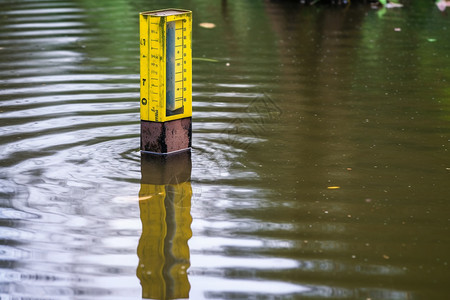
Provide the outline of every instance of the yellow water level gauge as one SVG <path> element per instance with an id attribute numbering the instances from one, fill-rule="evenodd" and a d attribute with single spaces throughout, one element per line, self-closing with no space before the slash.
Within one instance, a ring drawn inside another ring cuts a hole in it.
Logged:
<path id="1" fill-rule="evenodd" d="M 192 51 L 191 46 L 192 24 L 192 11 L 177 9 L 160 10 L 140 13 L 140 115 L 142 121 L 164 122 L 192 116 Z"/>

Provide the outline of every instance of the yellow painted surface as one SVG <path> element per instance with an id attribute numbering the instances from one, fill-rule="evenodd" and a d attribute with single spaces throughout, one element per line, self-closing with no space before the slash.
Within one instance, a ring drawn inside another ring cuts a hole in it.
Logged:
<path id="1" fill-rule="evenodd" d="M 140 112 L 141 120 L 163 122 L 192 116 L 192 27 L 192 12 L 185 10 L 171 9 L 157 11 L 145 12 L 140 13 Z M 166 81 L 166 67 L 167 47 L 166 34 L 168 22 L 175 22 L 176 35 L 175 36 L 175 59 L 175 105 L 176 113 L 172 115 L 168 115 L 167 111 L 166 90 L 168 84 Z"/>

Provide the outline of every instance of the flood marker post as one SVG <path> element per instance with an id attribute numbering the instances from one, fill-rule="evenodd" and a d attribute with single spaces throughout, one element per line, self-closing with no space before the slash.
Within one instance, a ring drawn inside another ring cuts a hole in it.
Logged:
<path id="1" fill-rule="evenodd" d="M 192 50 L 191 46 L 192 28 L 192 11 L 177 9 L 166 9 L 140 13 L 140 107 L 141 129 L 140 147 L 141 151 L 158 154 L 165 154 L 190 149 L 192 137 Z"/>
<path id="2" fill-rule="evenodd" d="M 186 10 L 174 9 L 167 9 L 140 13 L 140 108 L 141 130 L 140 146 L 141 152 L 141 188 L 139 194 L 139 204 L 143 229 L 138 248 L 139 265 L 136 271 L 142 286 L 142 298 L 161 299 L 172 299 L 189 298 L 190 286 L 187 273 L 190 263 L 190 255 L 188 241 L 192 235 L 191 227 L 192 219 L 190 211 L 192 192 L 190 181 L 192 164 L 191 157 L 192 115 L 192 51 L 191 46 L 192 24 L 192 13 Z"/>

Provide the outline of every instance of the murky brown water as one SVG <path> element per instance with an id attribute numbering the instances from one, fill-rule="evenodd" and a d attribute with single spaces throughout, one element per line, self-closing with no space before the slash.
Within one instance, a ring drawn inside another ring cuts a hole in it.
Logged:
<path id="1" fill-rule="evenodd" d="M 375 10 L 368 5 L 302 7 L 297 1 L 29 1 L 0 1 L 0 299 L 120 299 L 161 298 L 222 299 L 449 299 L 450 259 L 450 158 L 449 154 L 450 124 L 450 16 L 439 11 L 431 1 L 408 1 L 401 9 Z M 153 167 L 141 169 L 139 146 L 139 79 L 138 12 L 169 7 L 192 9 L 194 18 L 193 47 L 193 151 L 184 171 L 191 181 L 174 183 L 151 181 L 160 175 Z M 217 25 L 211 29 L 198 26 L 204 21 Z"/>

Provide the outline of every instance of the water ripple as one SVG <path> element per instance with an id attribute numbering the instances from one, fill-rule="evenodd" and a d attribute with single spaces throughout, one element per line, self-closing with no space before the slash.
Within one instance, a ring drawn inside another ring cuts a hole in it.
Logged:
<path id="1" fill-rule="evenodd" d="M 192 1 L 185 6 L 194 11 L 194 56 L 206 59 L 193 61 L 193 142 L 189 225 L 171 228 L 166 220 L 181 218 L 164 202 L 163 238 L 189 233 L 188 248 L 173 247 L 183 252 L 191 299 L 281 299 L 314 298 L 402 299 L 442 295 L 448 276 L 448 214 L 446 194 L 447 122 L 445 72 L 438 67 L 448 65 L 445 39 L 428 42 L 429 36 L 415 36 L 407 29 L 411 23 L 419 34 L 421 23 L 445 37 L 443 17 L 437 14 L 425 21 L 403 23 L 402 32 L 392 31 L 412 9 L 378 18 L 375 11 L 350 7 L 344 10 L 300 6 L 292 1 L 222 1 L 221 6 L 205 1 Z M 148 1 L 49 1 L 28 0 L 3 2 L 0 30 L 0 299 L 140 299 L 142 287 L 136 274 L 141 265 L 137 250 L 144 242 L 138 191 L 143 187 L 158 190 L 161 185 L 141 182 L 141 159 L 139 151 L 139 59 L 138 11 L 150 9 Z M 177 271 L 178 254 L 157 248 L 164 256 L 147 257 L 151 264 L 168 263 L 158 278 L 169 274 L 186 275 L 186 270 Z M 153 1 L 150 6 L 179 6 L 179 1 Z M 197 26 L 206 21 L 217 24 L 212 30 Z M 168 289 L 178 276 L 164 282 Z M 433 66 L 433 72 L 421 70 L 422 66 Z M 404 55 L 417 48 L 416 56 Z M 176 239 L 165 244 L 178 245 Z"/>

